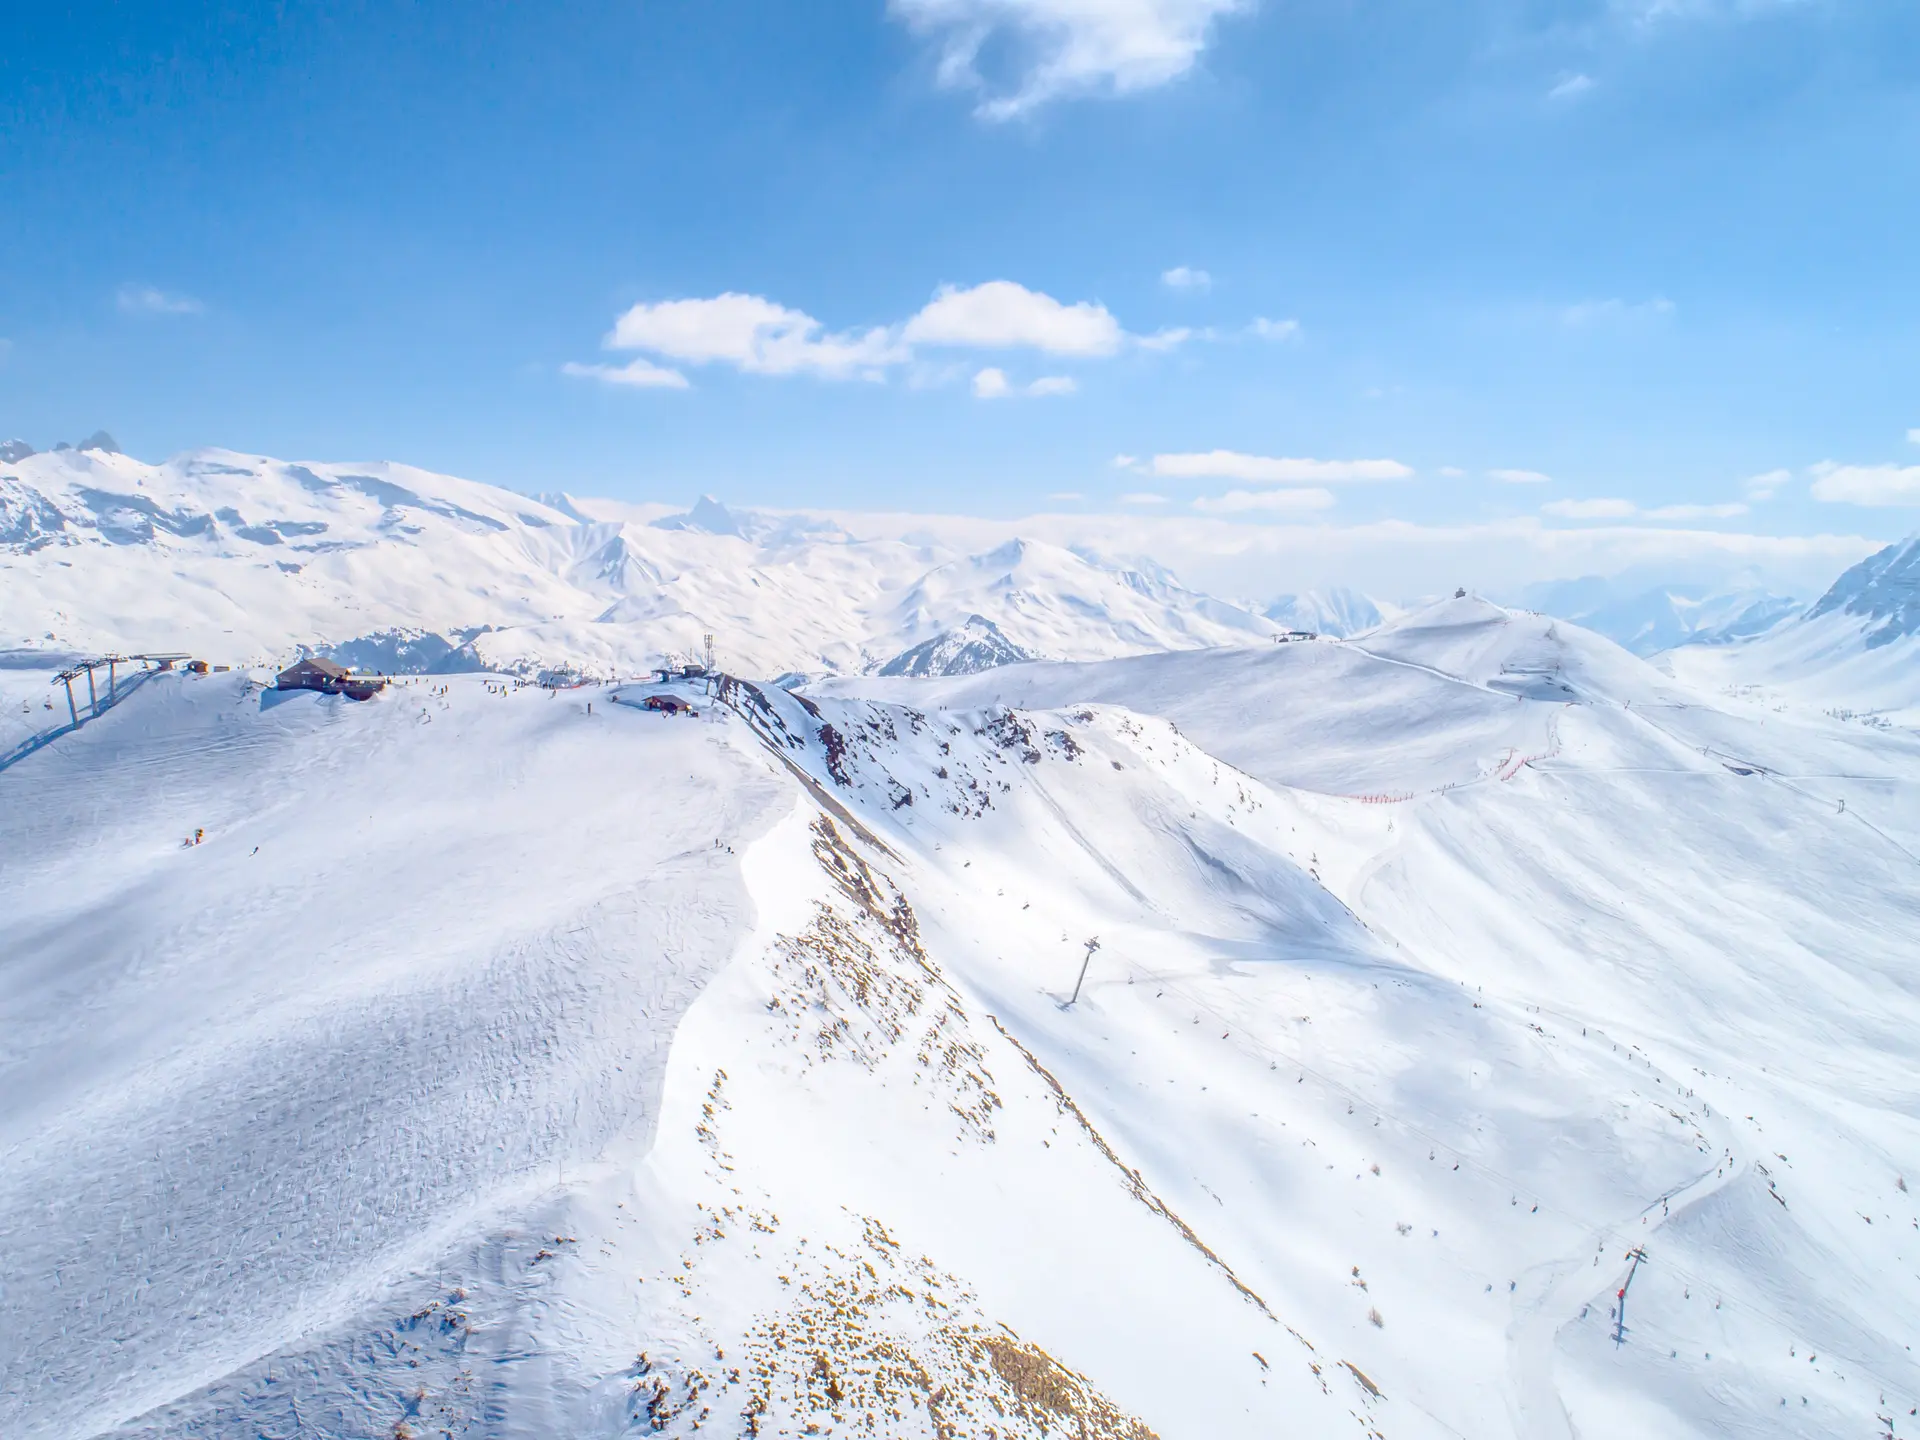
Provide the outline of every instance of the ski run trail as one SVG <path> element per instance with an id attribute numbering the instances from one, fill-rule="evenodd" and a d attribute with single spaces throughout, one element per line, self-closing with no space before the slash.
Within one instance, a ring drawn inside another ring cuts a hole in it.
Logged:
<path id="1" fill-rule="evenodd" d="M 369 702 L 263 689 L 264 672 L 153 677 L 107 713 L 44 745 L 46 673 L 1 671 L 0 962 L 0 1437 L 690 1437 L 1635 1437 L 1920 1435 L 1920 1125 L 1920 744 L 1913 736 L 1698 691 L 1576 627 L 1462 598 L 1402 617 L 1360 639 L 1017 665 L 958 679 L 676 689 L 692 717 L 642 709 L 651 684 L 547 691 L 486 674 L 405 679 Z"/>

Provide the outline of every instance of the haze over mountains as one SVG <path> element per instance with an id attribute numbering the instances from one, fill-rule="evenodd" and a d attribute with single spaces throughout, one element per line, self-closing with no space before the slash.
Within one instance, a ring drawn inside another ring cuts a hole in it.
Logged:
<path id="1" fill-rule="evenodd" d="M 0 474 L 0 554 L 17 582 L 0 594 L 0 642 L 23 650 L 190 649 L 227 661 L 267 663 L 309 650 L 389 673 L 483 669 L 529 676 L 557 667 L 609 678 L 697 652 L 712 633 L 728 665 L 749 674 L 953 673 L 1026 659 L 1089 660 L 1213 646 L 1268 643 L 1288 631 L 1347 637 L 1367 631 L 1419 599 L 1382 600 L 1339 587 L 1240 603 L 1203 594 L 1144 557 L 1115 558 L 1023 537 L 975 552 L 931 518 L 912 538 L 860 536 L 818 514 L 736 511 L 707 496 L 685 512 L 561 495 L 534 497 L 395 464 L 306 464 L 204 449 L 152 466 L 118 453 L 104 434 L 82 448 L 39 454 L 16 442 Z M 1717 587 L 1593 577 L 1537 585 L 1507 599 L 1589 626 L 1641 655 L 1711 644 L 1725 653 L 1680 661 L 1719 683 L 1798 687 L 1798 699 L 1876 712 L 1914 703 L 1903 657 L 1915 623 L 1905 593 L 1908 559 L 1873 558 L 1811 609 L 1752 580 Z"/>

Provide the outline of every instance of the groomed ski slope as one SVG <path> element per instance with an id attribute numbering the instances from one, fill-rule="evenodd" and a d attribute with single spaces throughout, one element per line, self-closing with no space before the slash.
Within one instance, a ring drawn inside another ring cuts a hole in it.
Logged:
<path id="1" fill-rule="evenodd" d="M 163 678 L 106 716 L 0 773 L 0 946 L 6 1026 L 0 1317 L 0 1431 L 10 1435 L 609 1434 L 1134 1435 L 1862 1435 L 1919 1429 L 1914 1114 L 1916 745 L 1900 736 L 1711 702 L 1572 626 L 1455 601 L 1357 641 L 1006 670 L 805 703 L 769 690 L 690 720 L 463 678 L 370 701 L 263 697 L 240 677 Z M 1614 1304 L 1632 1246 L 1643 1247 L 1618 1345 Z M 1062 1006 L 1097 935 L 1081 1001 Z"/>

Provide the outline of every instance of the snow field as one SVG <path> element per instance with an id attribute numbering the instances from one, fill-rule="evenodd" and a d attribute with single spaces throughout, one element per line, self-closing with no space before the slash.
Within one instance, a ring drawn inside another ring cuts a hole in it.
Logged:
<path id="1" fill-rule="evenodd" d="M 1455 601 L 1361 640 L 1057 666 L 799 699 L 770 690 L 689 721 L 477 679 L 412 683 L 364 706 L 306 695 L 265 704 L 244 677 L 170 678 L 0 775 L 6 1092 L 5 1329 L 32 1337 L 8 1377 L 7 1434 L 296 1435 L 941 1434 L 1528 1436 L 1909 1433 L 1920 1242 L 1912 1071 L 1915 747 L 1906 737 L 1714 699 L 1556 621 Z M 1091 937 L 1100 937 L 1078 1005 L 1064 1006 Z M 303 910 L 325 905 L 331 929 L 287 932 Z M 1641 1246 L 1618 1345 L 1615 1296 Z"/>

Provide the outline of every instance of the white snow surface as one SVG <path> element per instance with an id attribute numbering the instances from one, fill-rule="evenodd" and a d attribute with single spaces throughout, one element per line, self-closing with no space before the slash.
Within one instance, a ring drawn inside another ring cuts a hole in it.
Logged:
<path id="1" fill-rule="evenodd" d="M 732 512 L 708 498 L 686 514 L 558 496 L 543 500 L 398 464 L 296 463 L 205 449 L 156 466 L 98 451 L 31 455 L 0 470 L 0 649 L 190 651 L 224 663 L 285 663 L 299 646 L 324 650 L 368 637 L 437 635 L 454 647 L 470 642 L 464 664 L 527 675 L 563 666 L 609 678 L 642 673 L 665 656 L 698 654 L 714 633 L 722 662 L 741 673 L 861 671 L 981 614 L 1025 652 L 1072 660 L 1268 640 L 1277 627 L 1252 613 L 1187 589 L 1155 567 L 1108 562 L 1035 540 L 1016 540 L 971 556 L 933 538 L 858 540 L 836 525 L 803 517 Z"/>
<path id="2" fill-rule="evenodd" d="M 1016 667 L 943 681 L 845 681 L 808 699 L 744 686 L 727 706 L 689 688 L 693 719 L 641 710 L 647 687 L 544 692 L 477 675 L 412 680 L 369 701 L 260 691 L 258 675 L 154 676 L 110 711 L 0 770 L 0 1433 L 10 1437 L 693 1434 L 1532 1437 L 1910 1434 L 1920 1399 L 1918 1267 L 1920 741 L 1695 690 L 1577 627 L 1462 599 L 1404 617 L 1361 639 Z M 0 670 L 0 705 L 17 732 L 44 722 L 45 671 Z"/>
<path id="3" fill-rule="evenodd" d="M 1684 646 L 1660 658 L 1663 666 L 1698 683 L 1774 703 L 1813 708 L 1871 724 L 1920 729 L 1920 533 L 1882 549 L 1845 572 L 1816 604 L 1754 638 L 1722 647 Z"/>

